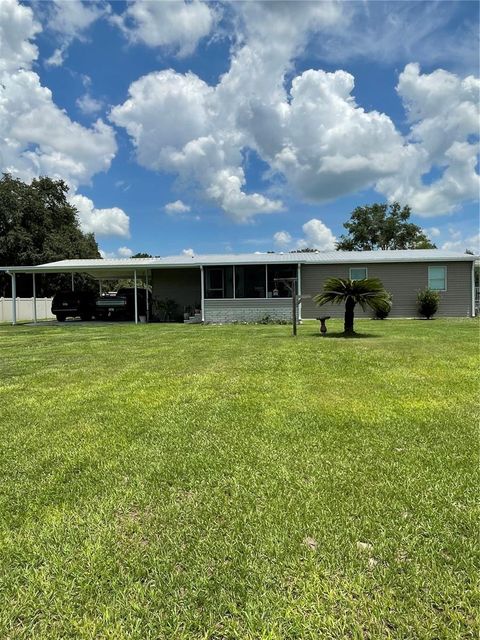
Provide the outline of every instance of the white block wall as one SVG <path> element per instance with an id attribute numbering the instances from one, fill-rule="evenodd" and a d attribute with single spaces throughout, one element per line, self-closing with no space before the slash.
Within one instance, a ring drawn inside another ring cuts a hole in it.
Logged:
<path id="1" fill-rule="evenodd" d="M 276 320 L 284 320 L 291 321 L 292 315 L 292 302 L 290 298 L 277 299 L 238 299 L 232 300 L 212 299 L 204 301 L 205 318 L 205 322 L 218 323 L 243 322 L 258 322 L 267 315 Z"/>
<path id="2" fill-rule="evenodd" d="M 17 321 L 33 321 L 34 317 L 33 308 L 33 298 L 22 298 L 16 297 L 16 311 Z M 51 319 L 55 317 L 51 312 L 51 308 L 52 298 L 36 298 L 37 318 L 38 320 Z M 12 299 L 0 297 L 0 322 L 12 322 Z"/>

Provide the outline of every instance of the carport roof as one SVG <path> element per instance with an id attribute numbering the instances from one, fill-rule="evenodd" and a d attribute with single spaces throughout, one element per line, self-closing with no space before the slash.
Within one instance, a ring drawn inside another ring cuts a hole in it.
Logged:
<path id="1" fill-rule="evenodd" d="M 98 259 L 89 259 L 65 260 L 32 266 L 20 266 L 0 267 L 0 271 L 6 271 L 18 273 L 50 273 L 83 272 L 101 278 L 131 276 L 134 270 L 141 272 L 165 268 L 181 268 L 220 265 L 279 264 L 339 264 L 344 263 L 355 264 L 419 262 L 474 261 L 478 256 L 457 252 L 432 249 L 428 250 L 385 250 L 354 252 L 338 251 L 299 253 L 264 253 L 199 255 L 187 256 L 183 255 L 160 258 Z"/>

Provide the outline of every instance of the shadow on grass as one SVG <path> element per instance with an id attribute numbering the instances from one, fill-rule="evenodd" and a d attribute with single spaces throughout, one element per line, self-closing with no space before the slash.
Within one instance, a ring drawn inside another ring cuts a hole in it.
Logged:
<path id="1" fill-rule="evenodd" d="M 336 332 L 332 333 L 328 332 L 326 334 L 312 333 L 311 335 L 318 338 L 331 339 L 356 339 L 377 338 L 382 337 L 377 334 L 363 333 L 346 334 L 343 332 Z"/>

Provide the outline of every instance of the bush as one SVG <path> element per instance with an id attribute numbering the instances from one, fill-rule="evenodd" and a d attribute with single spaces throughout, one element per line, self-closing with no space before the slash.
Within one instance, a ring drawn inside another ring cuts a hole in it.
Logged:
<path id="1" fill-rule="evenodd" d="M 375 313 L 375 319 L 380 319 L 382 320 L 388 317 L 390 311 L 391 313 L 393 296 L 389 293 L 388 296 L 388 308 L 386 309 L 377 309 Z"/>
<path id="2" fill-rule="evenodd" d="M 417 294 L 417 306 L 419 314 L 427 319 L 429 319 L 437 312 L 440 301 L 440 297 L 439 293 L 433 290 L 427 288 Z"/>

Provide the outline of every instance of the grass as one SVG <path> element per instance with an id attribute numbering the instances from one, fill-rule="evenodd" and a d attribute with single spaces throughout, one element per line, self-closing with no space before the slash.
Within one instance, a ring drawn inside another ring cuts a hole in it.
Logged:
<path id="1" fill-rule="evenodd" d="M 0 603 L 1 639 L 203 639 L 478 638 L 478 389 L 478 322 L 467 320 L 357 322 L 362 339 L 325 339 L 317 335 L 317 323 L 305 323 L 294 340 L 285 326 L 139 326 L 92 323 L 37 327 L 0 327 Z M 330 336 L 341 331 L 340 321 L 329 321 Z"/>

